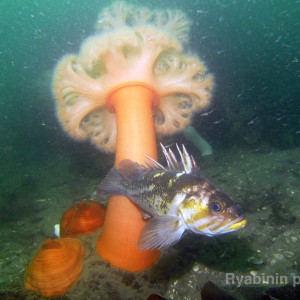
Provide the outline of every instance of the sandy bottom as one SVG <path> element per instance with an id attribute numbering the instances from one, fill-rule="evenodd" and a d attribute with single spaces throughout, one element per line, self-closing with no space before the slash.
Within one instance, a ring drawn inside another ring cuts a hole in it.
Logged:
<path id="1" fill-rule="evenodd" d="M 239 293 L 235 287 L 240 286 L 240 291 L 250 285 L 261 289 L 293 282 L 300 272 L 299 262 L 300 258 L 300 166 L 299 149 L 261 153 L 240 150 L 216 154 L 212 157 L 200 158 L 202 174 L 218 187 L 231 195 L 241 206 L 247 215 L 248 223 L 245 229 L 228 235 L 211 238 L 189 234 L 184 237 L 178 245 L 163 251 L 160 261 L 152 268 L 144 272 L 130 273 L 116 269 L 98 257 L 95 250 L 95 243 L 99 232 L 82 238 L 86 251 L 83 275 L 67 294 L 57 298 L 74 300 L 97 299 L 146 299 L 153 293 L 159 294 L 169 299 L 200 299 L 200 292 L 205 283 L 210 281 L 231 293 Z M 92 199 L 100 177 L 104 176 L 112 162 L 112 158 L 99 160 L 99 177 L 96 171 L 90 172 L 83 166 L 74 168 L 75 160 L 60 154 L 42 163 L 38 161 L 32 161 L 15 165 L 7 153 L 7 159 L 1 160 L 0 191 L 0 238 L 1 242 L 0 257 L 0 299 L 42 299 L 38 294 L 26 291 L 23 286 L 26 266 L 45 239 L 53 237 L 53 225 L 59 222 L 63 212 L 75 202 L 87 198 Z M 244 281 L 251 276 L 256 278 L 256 282 Z M 240 293 L 238 299 L 251 299 Z"/>

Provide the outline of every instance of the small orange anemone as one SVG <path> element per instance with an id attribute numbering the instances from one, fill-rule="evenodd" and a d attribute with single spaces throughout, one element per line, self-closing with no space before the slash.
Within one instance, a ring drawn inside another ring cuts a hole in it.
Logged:
<path id="1" fill-rule="evenodd" d="M 29 264 L 26 274 L 25 284 L 25 288 L 28 289 L 40 292 L 45 297 L 62 294 L 66 293 L 79 277 L 82 271 L 83 266 L 84 248 L 79 240 L 70 238 L 63 238 L 61 239 L 47 239 Z"/>
<path id="2" fill-rule="evenodd" d="M 103 226 L 105 215 L 106 207 L 98 202 L 90 200 L 84 200 L 78 203 L 77 203 L 64 212 L 61 220 L 60 227 L 60 233 L 61 237 L 75 237 L 81 235 L 88 234 L 96 231 Z"/>

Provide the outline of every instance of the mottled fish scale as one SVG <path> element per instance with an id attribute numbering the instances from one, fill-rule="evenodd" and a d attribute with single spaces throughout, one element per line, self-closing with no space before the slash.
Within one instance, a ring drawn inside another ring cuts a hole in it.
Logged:
<path id="1" fill-rule="evenodd" d="M 165 172 L 163 171 L 152 171 L 147 173 L 147 178 L 141 178 L 140 181 L 135 182 L 135 189 L 128 188 L 128 197 L 132 199 L 134 202 L 139 204 L 145 211 L 154 215 L 163 215 L 167 214 L 170 210 L 173 204 L 173 200 L 178 191 L 178 190 L 185 189 L 187 190 L 192 183 L 196 184 L 199 179 L 193 175 L 189 175 L 189 177 L 175 177 L 178 172 L 174 171 Z M 123 182 L 124 186 L 130 185 L 129 181 L 128 183 Z M 150 190 L 149 187 L 153 187 Z"/>

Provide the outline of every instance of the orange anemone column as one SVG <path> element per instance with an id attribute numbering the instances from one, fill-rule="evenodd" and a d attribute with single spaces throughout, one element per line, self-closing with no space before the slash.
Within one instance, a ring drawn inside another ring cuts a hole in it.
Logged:
<path id="1" fill-rule="evenodd" d="M 115 163 L 116 167 L 124 159 L 130 159 L 141 164 L 145 165 L 145 154 L 157 160 L 157 149 L 152 109 L 158 98 L 156 92 L 149 86 L 143 83 L 131 82 L 117 87 L 110 92 L 108 97 L 107 104 L 116 114 L 117 124 L 116 156 Z M 146 223 L 142 218 L 140 209 L 126 197 L 122 196 L 114 196 L 110 198 L 106 214 L 104 229 L 97 242 L 97 253 L 104 259 L 116 267 L 129 271 L 141 271 L 151 266 L 158 259 L 160 252 L 156 250 L 142 250 L 138 249 L 138 241 L 141 232 Z"/>

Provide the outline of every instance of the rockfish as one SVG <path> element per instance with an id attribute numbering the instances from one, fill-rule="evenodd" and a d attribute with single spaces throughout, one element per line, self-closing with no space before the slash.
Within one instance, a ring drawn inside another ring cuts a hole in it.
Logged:
<path id="1" fill-rule="evenodd" d="M 176 145 L 180 158 L 179 162 L 171 149 L 167 150 L 162 144 L 161 146 L 168 166 L 164 167 L 160 163 L 149 157 L 146 167 L 127 159 L 121 161 L 118 167 L 113 167 L 98 187 L 98 194 L 104 196 L 125 195 L 142 209 L 142 218 L 149 219 L 141 234 L 139 245 L 140 249 L 158 249 L 168 247 L 179 241 L 185 231 L 210 236 L 218 235 L 234 231 L 246 226 L 246 220 L 242 211 L 227 194 L 218 189 L 206 179 L 199 175 L 199 169 L 193 157 L 188 154 L 183 144 L 181 149 Z"/>

